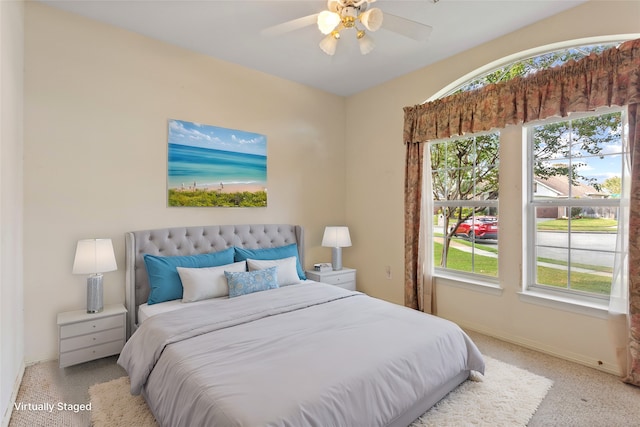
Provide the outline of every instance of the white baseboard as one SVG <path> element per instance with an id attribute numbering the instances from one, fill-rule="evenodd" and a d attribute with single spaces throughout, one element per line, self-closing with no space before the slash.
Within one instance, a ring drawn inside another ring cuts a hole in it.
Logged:
<path id="1" fill-rule="evenodd" d="M 14 383 L 14 385 L 9 405 L 3 417 L 2 422 L 2 427 L 8 427 L 14 407 L 14 402 L 16 401 L 18 393 L 24 375 L 25 369 L 25 365 L 23 361 L 20 367 L 19 372 Z"/>
<path id="2" fill-rule="evenodd" d="M 26 360 L 25 362 L 25 366 L 27 367 L 42 363 L 53 361 L 57 361 L 58 357 L 56 356 L 54 357 L 48 357 L 39 359 L 31 360 Z"/>
<path id="3" fill-rule="evenodd" d="M 620 376 L 621 374 L 619 366 L 593 359 L 580 354 L 574 353 L 563 349 L 559 349 L 539 342 L 520 337 L 497 332 L 493 330 L 485 329 L 476 325 L 470 325 L 458 323 L 461 328 L 473 331 L 507 342 L 514 344 L 536 351 L 550 355 L 561 359 L 576 363 L 608 373 L 613 375 Z"/>

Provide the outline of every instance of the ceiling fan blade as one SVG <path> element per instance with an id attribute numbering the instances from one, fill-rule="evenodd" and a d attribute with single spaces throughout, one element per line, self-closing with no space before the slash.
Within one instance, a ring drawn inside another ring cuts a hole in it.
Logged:
<path id="1" fill-rule="evenodd" d="M 261 31 L 261 34 L 265 36 L 275 36 L 280 35 L 303 28 L 307 26 L 313 25 L 317 23 L 317 19 L 319 14 L 310 15 L 295 19 L 273 26 L 267 28 Z"/>
<path id="2" fill-rule="evenodd" d="M 431 26 L 414 21 L 394 15 L 385 12 L 382 24 L 382 28 L 392 31 L 409 38 L 419 41 L 427 40 L 433 29 Z"/>

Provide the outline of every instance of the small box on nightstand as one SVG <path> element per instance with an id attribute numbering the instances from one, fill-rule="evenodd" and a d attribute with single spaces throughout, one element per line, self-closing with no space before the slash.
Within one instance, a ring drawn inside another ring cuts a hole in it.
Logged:
<path id="1" fill-rule="evenodd" d="M 330 263 L 317 263 L 319 264 L 314 264 L 314 268 L 313 271 L 318 272 L 326 272 L 333 271 L 333 269 Z"/>

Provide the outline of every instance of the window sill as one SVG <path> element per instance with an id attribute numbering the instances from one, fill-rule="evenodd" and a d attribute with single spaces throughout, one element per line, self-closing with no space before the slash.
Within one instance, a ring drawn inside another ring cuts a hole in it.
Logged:
<path id="1" fill-rule="evenodd" d="M 501 288 L 497 282 L 490 279 L 484 280 L 473 277 L 467 277 L 435 271 L 434 277 L 437 284 L 445 285 L 473 291 L 492 295 L 501 296 L 503 292 L 503 288 Z"/>
<path id="2" fill-rule="evenodd" d="M 608 305 L 594 302 L 581 301 L 547 293 L 532 291 L 524 291 L 518 293 L 521 301 L 523 302 L 562 310 L 594 317 L 605 319 L 609 318 L 609 314 Z"/>

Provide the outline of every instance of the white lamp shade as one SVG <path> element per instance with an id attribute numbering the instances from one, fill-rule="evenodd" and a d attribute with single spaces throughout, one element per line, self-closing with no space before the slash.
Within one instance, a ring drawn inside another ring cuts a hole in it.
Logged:
<path id="1" fill-rule="evenodd" d="M 322 246 L 327 247 L 349 247 L 352 245 L 351 241 L 348 227 L 344 226 L 327 226 L 325 229 L 322 242 Z"/>
<path id="2" fill-rule="evenodd" d="M 323 11 L 318 15 L 317 22 L 318 27 L 321 32 L 326 35 L 331 33 L 338 25 L 341 21 L 340 15 L 336 13 L 329 11 Z"/>
<path id="3" fill-rule="evenodd" d="M 369 53 L 374 49 L 375 45 L 372 38 L 369 35 L 365 34 L 364 36 L 358 39 L 358 42 L 360 50 L 362 55 L 365 55 Z"/>
<path id="4" fill-rule="evenodd" d="M 371 8 L 360 15 L 360 20 L 367 30 L 374 32 L 378 30 L 381 26 L 383 22 L 383 13 L 380 9 L 376 8 Z"/>
<path id="5" fill-rule="evenodd" d="M 107 272 L 117 270 L 117 266 L 111 239 L 86 239 L 78 241 L 75 256 L 72 273 L 75 274 L 93 274 Z"/>
<path id="6" fill-rule="evenodd" d="M 328 55 L 332 56 L 335 54 L 338 42 L 338 39 L 332 34 L 330 34 L 323 38 L 319 44 L 320 48 Z"/>

